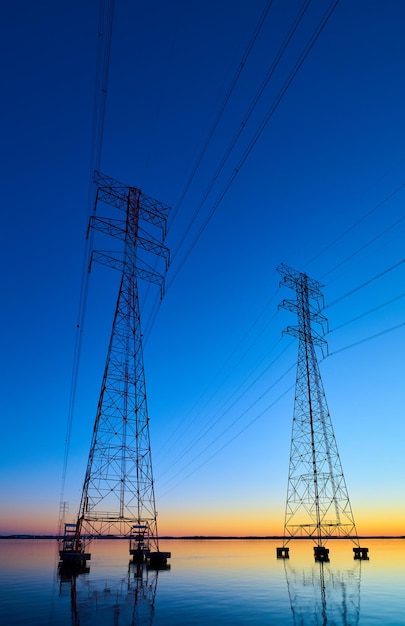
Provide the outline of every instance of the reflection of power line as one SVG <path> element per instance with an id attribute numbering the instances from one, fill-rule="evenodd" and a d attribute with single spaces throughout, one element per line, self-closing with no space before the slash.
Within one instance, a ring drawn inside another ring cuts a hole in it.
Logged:
<path id="1" fill-rule="evenodd" d="M 360 615 L 361 560 L 351 569 L 338 570 L 323 562 L 316 563 L 310 566 L 306 566 L 301 569 L 292 567 L 289 561 L 284 561 L 285 576 L 294 625 L 299 626 L 358 626 Z"/>

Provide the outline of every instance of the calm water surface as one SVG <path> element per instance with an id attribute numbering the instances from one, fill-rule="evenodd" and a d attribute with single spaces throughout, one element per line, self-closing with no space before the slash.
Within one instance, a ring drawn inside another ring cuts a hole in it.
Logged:
<path id="1" fill-rule="evenodd" d="M 156 626 L 233 625 L 368 626 L 373 625 L 394 626 L 405 625 L 405 540 L 368 540 L 361 543 L 370 549 L 370 561 L 353 561 L 352 544 L 345 542 L 329 542 L 330 564 L 314 563 L 312 545 L 308 541 L 290 543 L 290 560 L 276 560 L 276 548 L 281 542 L 269 540 L 189 540 L 161 541 L 161 550 L 172 552 L 169 569 L 156 572 L 130 564 L 127 541 L 99 540 L 91 544 L 90 571 L 73 578 L 59 578 L 57 570 L 57 542 L 50 540 L 8 540 L 0 540 L 0 624 L 7 626 L 26 625 L 34 626 L 53 625 L 151 625 Z"/>

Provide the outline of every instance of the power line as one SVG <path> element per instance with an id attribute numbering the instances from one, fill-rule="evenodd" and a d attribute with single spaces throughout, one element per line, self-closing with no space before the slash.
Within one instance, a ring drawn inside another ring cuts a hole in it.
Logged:
<path id="1" fill-rule="evenodd" d="M 222 437 L 272 388 L 281 380 L 277 379 L 267 390 L 267 391 L 258 398 L 228 426 L 191 460 L 183 467 L 174 474 L 164 485 L 170 483 L 175 477 L 179 475 L 188 467 L 192 464 L 208 450 Z M 222 418 L 230 409 L 235 407 L 247 391 L 251 389 L 277 359 L 275 359 L 252 383 L 220 416 L 216 421 L 198 435 L 191 443 L 188 447 L 188 451 L 195 447 L 219 422 Z M 352 348 L 378 337 L 403 327 L 405 322 L 374 334 L 328 354 L 328 356 L 333 356 L 338 353 Z M 224 445 L 201 463 L 175 485 L 176 486 L 191 476 L 214 457 L 260 417 L 259 415 L 236 435 L 230 439 L 226 441 Z M 396 297 L 356 317 L 340 326 L 343 326 L 394 302 L 405 296 L 405 292 Z M 350 293 L 357 291 L 392 270 L 405 261 L 404 259 L 390 268 L 362 284 Z M 184 454 L 171 463 L 171 467 L 177 464 L 180 460 L 184 459 Z M 292 365 L 283 376 L 292 369 Z M 267 407 L 266 411 L 271 408 Z M 174 487 L 169 489 L 170 492 Z M 350 294 L 345 294 L 345 297 Z"/>
<path id="2" fill-rule="evenodd" d="M 386 334 L 405 326 L 405 322 L 403 322 L 394 326 L 372 335 L 355 342 L 336 350 L 328 355 L 328 357 L 333 356 L 341 352 L 352 348 L 369 341 Z"/>
<path id="3" fill-rule="evenodd" d="M 361 217 L 345 230 L 337 237 L 321 250 L 304 265 L 304 268 L 311 264 L 326 252 L 347 235 L 363 222 L 369 217 L 376 211 L 381 208 L 390 200 L 402 190 L 405 188 L 405 183 L 403 183 L 380 202 L 369 210 Z M 333 268 L 326 274 L 324 274 L 322 278 L 335 270 L 341 264 L 339 264 Z"/>
<path id="4" fill-rule="evenodd" d="M 308 56 L 331 16 L 338 4 L 340 0 L 335 0 L 329 7 L 313 33 L 307 45 L 276 98 L 262 121 L 253 138 L 250 142 L 225 185 L 210 210 L 173 274 L 168 284 L 168 289 L 173 283 L 214 214 L 246 160 L 250 154 L 269 121 L 277 109 L 284 96 L 304 62 Z"/>
<path id="5" fill-rule="evenodd" d="M 348 297 L 359 291 L 370 284 L 376 280 L 389 273 L 398 267 L 405 262 L 405 259 L 403 259 L 398 262 L 392 266 L 383 271 L 369 279 L 365 282 L 352 289 L 325 306 L 324 309 L 330 308 Z"/>
<path id="6" fill-rule="evenodd" d="M 113 21 L 115 0 L 100 0 L 97 54 L 96 77 L 94 97 L 93 123 L 91 157 L 91 169 L 90 182 L 93 183 L 93 177 L 94 171 L 100 171 L 102 147 L 104 132 L 104 125 L 108 85 L 111 49 Z"/>
<path id="7" fill-rule="evenodd" d="M 373 313 L 397 301 L 405 296 L 405 292 L 377 306 L 372 308 L 361 314 L 337 326 L 329 330 L 327 334 L 329 334 L 339 329 L 367 316 L 368 315 Z"/>
<path id="8" fill-rule="evenodd" d="M 166 481 L 163 486 L 170 483 L 177 475 L 183 471 L 193 463 L 213 445 L 225 434 L 264 397 L 269 393 L 272 388 L 277 384 L 295 367 L 295 362 L 269 387 L 246 409 L 226 428 L 199 453 L 171 478 Z M 293 387 L 293 384 L 260 413 L 247 425 L 233 437 L 229 440 L 218 450 L 187 475 L 161 496 L 162 497 L 192 475 L 208 462 L 247 429 L 287 394 Z"/>
<path id="9" fill-rule="evenodd" d="M 379 239 L 399 224 L 405 220 L 405 216 L 402 216 L 392 224 L 382 231 L 375 236 L 362 246 L 358 248 L 351 254 L 337 264 L 330 270 L 321 276 L 321 280 L 326 276 L 327 276 L 346 263 L 370 246 L 373 243 Z"/>
<path id="10" fill-rule="evenodd" d="M 244 69 L 248 59 L 265 21 L 272 4 L 274 0 L 268 0 L 246 49 L 239 64 L 237 71 L 234 75 L 224 99 L 218 111 L 211 128 L 202 147 L 179 199 L 171 217 L 170 226 L 177 215 L 179 209 L 183 202 L 208 147 L 236 86 L 241 74 Z M 191 221 L 189 226 L 184 235 L 181 244 L 194 222 L 198 208 Z"/>
<path id="11" fill-rule="evenodd" d="M 193 215 L 191 220 L 178 245 L 177 251 L 173 255 L 173 259 L 175 258 L 184 241 L 213 188 L 239 139 L 259 101 L 268 83 L 272 77 L 305 13 L 311 1 L 307 0 L 294 22 L 278 53 L 272 63 L 259 89 L 256 93 L 244 117 L 225 152 L 215 172 L 202 197 L 198 206 Z"/>
<path id="12" fill-rule="evenodd" d="M 91 146 L 87 223 L 94 208 L 93 177 L 94 171 L 99 169 L 101 158 L 104 128 L 104 123 L 110 59 L 114 8 L 114 0 L 100 0 L 99 15 L 97 57 L 96 75 L 94 97 L 92 141 Z M 68 414 L 63 463 L 60 503 L 63 503 L 70 443 L 74 412 L 83 333 L 88 291 L 88 263 L 92 240 L 92 234 L 88 234 L 85 240 L 84 253 L 76 330 L 68 410 Z"/>
<path id="13" fill-rule="evenodd" d="M 206 459 L 201 462 L 200 464 L 161 495 L 162 498 L 194 474 L 222 451 L 266 413 L 290 391 L 295 386 L 292 385 L 287 389 L 260 413 L 232 437 L 226 441 L 223 445 Z M 244 411 L 224 430 L 190 461 L 163 484 L 163 486 L 168 484 L 173 480 L 208 450 L 225 434 L 261 399 L 283 378 L 295 367 L 295 362 L 258 398 Z M 399 329 L 405 326 L 405 321 L 399 324 L 367 337 L 343 347 L 330 353 L 320 361 L 324 360 L 341 352 L 352 348 L 386 334 Z"/>
<path id="14" fill-rule="evenodd" d="M 161 449 L 162 450 L 170 443 L 177 432 L 181 429 L 181 434 L 175 441 L 176 445 L 196 421 L 203 411 L 206 406 L 211 402 L 224 383 L 229 378 L 231 371 L 236 369 L 260 338 L 278 313 L 277 311 L 266 324 L 262 330 L 249 345 L 237 362 L 234 363 L 232 370 L 228 369 L 226 378 L 221 380 L 220 384 L 200 408 L 192 420 L 189 420 L 187 415 L 176 427 L 165 441 Z M 262 311 L 250 327 L 244 334 L 238 344 L 232 351 L 215 375 L 208 384 L 205 389 L 200 395 L 189 412 L 189 416 L 197 408 L 207 392 L 223 370 L 232 359 L 246 338 L 255 327 L 270 303 L 274 298 L 277 292 L 269 299 Z M 244 381 L 240 384 L 227 401 L 236 393 L 260 365 L 262 361 L 255 366 L 255 367 Z M 266 356 L 272 352 L 281 340 L 281 337 L 269 351 Z M 214 416 L 220 411 L 219 409 Z"/>
<path id="15" fill-rule="evenodd" d="M 243 382 L 239 384 L 237 388 L 215 413 L 209 422 L 205 424 L 204 428 L 199 431 L 196 436 L 187 447 L 187 453 L 189 453 L 224 417 L 230 410 L 236 406 L 249 390 L 251 390 L 254 386 L 288 349 L 291 344 L 287 344 L 283 349 L 278 356 L 273 359 L 266 367 L 246 389 L 240 393 L 238 397 L 228 406 L 227 405 L 229 401 L 247 381 L 249 379 L 253 372 L 248 375 Z M 177 459 L 169 465 L 171 468 L 184 458 L 184 452 L 177 457 Z M 272 387 L 272 385 L 265 393 L 254 401 L 250 408 L 256 404 Z M 260 365 L 260 363 L 254 368 L 257 369 Z"/>

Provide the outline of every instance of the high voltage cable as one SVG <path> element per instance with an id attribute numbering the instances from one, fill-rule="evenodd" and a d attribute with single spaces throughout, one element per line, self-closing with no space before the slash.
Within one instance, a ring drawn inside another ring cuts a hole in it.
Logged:
<path id="1" fill-rule="evenodd" d="M 229 425 L 202 450 L 193 459 L 188 462 L 163 484 L 163 486 L 168 484 L 191 465 L 208 450 L 222 437 L 272 388 L 278 383 L 280 379 L 278 379 L 258 398 Z M 163 495 L 165 495 L 196 472 L 218 454 L 235 439 L 254 423 L 263 413 L 269 410 L 278 400 L 265 409 L 266 410 L 256 417 L 232 438 L 226 441 L 224 445 L 201 463 L 167 491 Z M 401 323 L 338 349 L 324 357 L 321 361 L 340 352 L 350 349 L 388 333 L 403 327 L 405 323 Z M 332 305 L 354 293 L 381 277 L 385 275 L 400 265 L 405 262 L 405 258 L 394 265 L 368 280 L 346 294 L 337 299 L 328 306 Z M 341 327 L 351 322 L 392 303 L 405 296 L 405 292 L 396 297 L 372 309 L 341 325 Z M 191 446 L 188 450 L 198 444 L 219 421 L 219 419 L 204 432 L 200 431 L 198 437 L 191 442 Z M 235 402 L 228 407 L 221 417 L 238 403 L 243 395 L 256 384 L 257 380 L 269 369 L 267 368 L 261 374 L 238 398 Z M 177 464 L 184 457 L 179 457 L 170 466 L 172 467 Z M 280 398 L 288 392 L 292 387 L 284 392 Z M 283 376 L 292 369 L 293 365 L 287 371 Z"/>
<path id="2" fill-rule="evenodd" d="M 251 404 L 248 408 L 247 408 L 230 424 L 213 440 L 179 471 L 171 478 L 162 484 L 163 486 L 171 482 L 176 476 L 193 463 L 225 434 L 238 422 L 261 400 L 291 371 L 295 366 L 295 362 L 270 386 L 258 397 Z M 249 427 L 252 424 L 267 411 L 269 407 L 268 407 L 262 412 L 256 418 L 249 423 Z M 290 390 L 289 389 L 285 392 L 274 401 L 271 406 Z M 199 468 L 193 470 L 190 475 L 199 469 Z M 245 427 L 241 432 L 247 429 Z M 202 465 L 206 463 L 206 460 Z"/>
<path id="3" fill-rule="evenodd" d="M 101 158 L 104 130 L 104 126 L 110 62 L 112 32 L 115 0 L 101 0 L 99 18 L 97 55 L 96 80 L 94 98 L 93 126 L 92 135 L 91 166 L 91 183 L 93 183 L 93 175 L 95 170 L 100 171 Z"/>
<path id="4" fill-rule="evenodd" d="M 395 302 L 405 297 L 405 292 L 379 305 L 374 307 L 363 313 L 337 326 L 329 330 L 326 334 L 329 334 L 362 318 Z"/>
<path id="5" fill-rule="evenodd" d="M 268 83 L 273 75 L 302 19 L 311 1 L 307 0 L 294 22 L 289 32 L 268 71 L 259 89 L 256 93 L 243 119 L 226 150 L 216 171 L 204 193 L 197 208 L 194 213 L 178 245 L 177 250 L 173 255 L 173 261 L 176 256 L 196 219 L 207 199 L 223 169 L 248 122 Z"/>
<path id="6" fill-rule="evenodd" d="M 88 221 L 94 208 L 93 179 L 94 170 L 99 169 L 101 158 L 108 79 L 114 9 L 114 0 L 100 0 L 96 75 L 94 97 L 92 141 L 91 147 L 88 201 Z M 62 479 L 60 501 L 62 506 L 64 494 L 72 426 L 76 395 L 78 375 L 88 291 L 88 262 L 92 239 L 91 234 L 86 237 L 78 311 L 78 320 L 76 326 L 76 330 L 72 372 L 69 398 L 67 426 L 65 440 L 65 446 L 62 470 Z"/>
<path id="7" fill-rule="evenodd" d="M 287 389 L 259 414 L 230 439 L 225 442 L 222 446 L 179 481 L 159 496 L 163 497 L 172 491 L 179 485 L 189 478 L 221 452 L 225 448 L 249 428 L 287 394 L 290 390 L 294 388 L 293 384 Z M 190 461 L 171 478 L 168 479 L 162 486 L 169 484 L 173 480 L 183 471 L 212 446 L 220 438 L 256 404 L 258 400 L 262 398 L 269 390 L 270 388 L 262 395 L 222 432 L 191 461 Z M 321 359 L 320 362 L 343 351 L 347 350 L 401 328 L 405 326 L 405 321 L 399 324 L 338 349 Z M 294 368 L 295 363 L 283 373 L 283 374 L 271 387 L 273 387 L 290 371 Z"/>
<path id="8" fill-rule="evenodd" d="M 209 426 L 205 431 L 201 431 L 188 447 L 188 452 L 199 443 L 200 443 L 212 428 L 216 426 L 221 418 L 232 408 L 237 404 L 247 391 L 251 389 L 270 367 L 271 363 L 248 388 L 225 410 L 217 421 Z M 163 484 L 167 484 L 193 463 L 213 445 L 240 419 L 256 404 L 258 400 L 262 398 L 263 394 L 257 400 L 234 421 L 190 461 L 171 478 Z M 352 348 L 378 337 L 403 327 L 405 323 L 400 324 L 389 328 L 343 347 L 325 356 L 323 360 L 338 353 Z M 336 300 L 329 306 L 335 303 L 366 286 L 375 280 L 388 273 L 397 267 L 405 261 L 404 259 L 370 279 L 347 294 Z M 176 486 L 193 474 L 221 451 L 225 447 L 254 422 L 260 416 L 258 416 L 234 437 L 226 442 L 222 448 L 218 450 L 180 481 Z M 350 320 L 338 327 L 338 328 L 358 319 L 394 302 L 405 296 L 405 292 L 396 297 Z M 184 457 L 182 456 L 174 460 L 171 467 L 175 465 Z M 269 389 L 275 386 L 279 380 L 273 383 Z"/>
<path id="9" fill-rule="evenodd" d="M 340 349 L 332 353 L 332 354 L 336 354 L 336 353 L 354 346 L 369 340 L 380 335 L 400 327 L 400 326 L 404 326 L 403 325 L 402 323 L 401 325 L 397 326 L 382 332 L 360 341 Z M 235 170 L 234 174 L 231 178 L 229 184 L 225 189 L 225 191 L 222 196 L 220 200 L 221 202 L 224 194 L 225 196 L 225 194 L 234 178 L 238 172 L 240 170 Z M 329 245 L 330 248 L 335 242 L 346 234 L 352 229 L 350 228 L 341 235 L 341 237 L 340 237 Z M 229 445 L 230 441 L 231 441 L 240 435 L 235 435 L 235 437 L 227 443 L 221 448 L 221 450 L 227 445 Z M 79 353 L 80 351 L 80 340 L 78 346 L 75 347 L 75 355 L 77 349 Z M 357 288 L 356 290 L 360 289 L 368 283 L 365 284 Z M 328 305 L 328 307 L 329 307 L 336 303 L 337 301 L 334 302 Z M 211 456 L 214 456 L 220 452 L 218 451 Z M 346 294 L 346 295 L 341 298 L 341 299 L 344 297 L 349 297 L 347 296 L 351 294 Z M 325 248 L 320 254 L 324 253 L 326 250 Z M 211 458 L 209 459 L 202 464 L 204 464 L 213 457 L 209 457 Z M 216 209 L 219 203 L 215 206 L 215 207 L 214 211 Z M 68 428 L 69 438 L 70 436 L 70 431 Z M 399 191 L 398 189 L 397 191 L 392 194 L 393 195 Z M 196 242 L 194 242 L 192 246 L 193 248 Z M 247 157 L 249 153 L 246 154 L 245 158 L 247 158 Z M 208 223 L 208 221 L 206 225 L 205 224 L 203 231 Z M 337 4 L 337 2 L 336 2 L 334 8 L 333 6 L 333 10 Z M 80 315 L 79 318 L 80 321 L 82 319 Z M 245 429 L 249 426 L 247 426 L 242 430 L 247 430 Z M 244 162 L 244 160 L 243 159 L 242 162 L 242 166 Z M 374 208 L 373 210 L 368 213 L 370 213 L 374 210 L 376 209 Z M 79 337 L 80 337 L 81 332 L 80 330 Z M 313 259 L 308 263 L 311 263 Z M 375 278 L 371 280 L 373 280 L 377 278 L 376 276 Z M 258 140 L 256 139 L 254 143 Z M 366 218 L 364 217 L 364 215 L 362 219 Z M 76 373 L 76 378 L 77 376 L 77 371 Z M 400 188 L 401 189 L 403 186 L 400 187 Z M 203 232 L 202 230 L 200 234 Z M 355 226 L 351 227 L 354 228 Z M 403 261 L 399 262 L 402 263 Z M 258 416 L 257 418 L 254 419 L 258 419 Z M 353 292 L 354 291 L 350 292 L 353 293 Z M 111 2 L 110 5 L 111 7 Z M 252 145 L 252 147 L 251 150 L 253 147 Z M 101 150 L 100 153 L 101 155 Z M 386 270 L 389 271 L 391 270 Z M 84 300 L 85 302 L 85 297 Z M 70 426 L 71 428 L 71 423 Z M 210 217 L 209 219 L 211 219 Z M 317 258 L 316 256 L 315 258 Z M 391 269 L 393 269 L 392 267 Z M 384 273 L 386 273 L 385 271 Z M 370 280 L 369 282 L 371 282 Z M 286 391 L 285 393 L 287 393 Z M 242 432 L 244 431 L 240 431 Z M 201 467 L 200 465 L 199 467 Z M 192 473 L 194 473 L 193 471 Z M 190 251 L 191 253 L 191 250 Z"/>
<path id="10" fill-rule="evenodd" d="M 252 49 L 262 28 L 268 13 L 274 0 L 268 0 L 246 49 L 220 108 L 215 118 L 214 122 L 202 147 L 178 202 L 174 210 L 169 217 L 169 228 L 174 221 L 203 158 L 230 99 L 241 74 L 245 66 Z M 147 326 L 145 332 L 144 345 L 146 345 L 155 322 L 159 309 L 161 301 L 156 300 L 151 315 L 148 320 Z M 177 251 L 182 244 L 194 222 L 200 210 L 199 206 L 194 213 L 188 227 L 177 246 Z M 176 250 L 172 255 L 172 259 L 176 256 Z"/>
<path id="11" fill-rule="evenodd" d="M 365 282 L 352 289 L 336 299 L 330 303 L 324 306 L 324 310 L 331 307 L 362 289 L 370 284 L 376 280 L 389 273 L 398 267 L 405 262 L 404 258 L 397 263 L 369 279 Z"/>
<path id="12" fill-rule="evenodd" d="M 269 121 L 277 109 L 284 96 L 304 62 L 308 56 L 338 4 L 340 0 L 335 0 L 331 4 L 316 28 L 310 40 L 283 86 L 277 97 L 268 111 L 250 143 L 240 159 L 217 199 L 213 204 L 210 211 L 202 224 L 172 276 L 171 280 L 168 284 L 168 288 L 172 285 L 179 272 L 188 258 L 197 242 L 223 199 L 246 160 L 250 154 Z"/>
<path id="13" fill-rule="evenodd" d="M 321 279 L 330 274 L 343 265 L 349 261 L 355 256 L 366 249 L 368 247 L 398 225 L 405 220 L 405 216 L 402 216 L 392 224 L 378 234 L 362 246 L 357 249 L 351 254 L 347 257 L 341 261 L 330 270 L 321 276 Z"/>
<path id="14" fill-rule="evenodd" d="M 215 444 L 217 440 L 230 430 L 234 424 L 242 418 L 244 414 L 252 408 L 267 392 L 264 393 L 246 410 L 234 421 L 202 450 L 194 459 L 190 461 L 174 475 L 174 476 L 163 484 L 166 485 L 194 462 L 198 458 L 211 447 Z M 374 339 L 378 337 L 403 327 L 405 323 L 402 323 L 379 332 L 343 347 L 338 349 L 324 357 L 321 361 L 342 351 L 347 350 Z M 185 480 L 197 471 L 214 457 L 225 447 L 229 444 L 261 416 L 260 414 L 240 431 L 239 433 L 229 440 L 218 450 L 213 453 L 208 459 L 204 460 L 201 464 L 175 485 L 176 486 Z M 353 319 L 357 319 L 393 302 L 405 296 L 405 293 L 404 293 L 363 314 Z M 211 427 L 196 440 L 192 442 L 191 447 L 193 447 L 203 439 L 212 427 Z M 356 289 L 357 290 L 376 279 L 378 277 L 374 277 Z M 241 398 L 245 392 L 226 410 L 229 411 Z M 398 265 L 397 263 L 396 265 L 378 275 L 379 276 L 383 275 Z M 181 459 L 176 459 L 171 466 L 172 468 Z M 269 389 L 275 386 L 279 380 L 279 379 L 273 383 Z M 249 389 L 256 383 L 258 379 L 256 379 L 249 388 Z M 272 407 L 267 407 L 265 411 L 269 410 Z M 288 390 L 281 395 L 284 395 L 290 390 Z M 288 371 L 290 371 L 293 366 L 291 366 Z M 264 372 L 258 377 L 260 378 L 264 373 Z M 173 487 L 168 490 L 170 491 L 175 487 Z M 355 320 L 349 320 L 349 322 Z M 166 495 L 166 491 L 163 495 Z"/>
<path id="15" fill-rule="evenodd" d="M 219 123 L 230 99 L 241 74 L 244 69 L 249 56 L 265 21 L 272 4 L 273 0 L 268 1 L 255 28 L 254 32 L 236 71 L 223 101 L 218 111 L 213 124 L 202 147 L 184 188 L 182 193 L 170 218 L 170 225 L 173 223 L 179 209 L 183 202 L 185 197 L 204 156 Z"/>
<path id="16" fill-rule="evenodd" d="M 228 407 L 224 411 L 224 408 L 229 401 L 229 397 L 216 412 L 211 419 L 205 426 L 188 445 L 187 450 L 188 454 L 223 418 L 246 394 L 264 375 L 277 361 L 286 351 L 291 346 L 291 341 L 280 353 L 256 378 Z M 231 397 L 243 386 L 252 374 L 252 371 L 248 376 L 238 387 L 232 394 Z M 170 466 L 171 468 L 184 458 L 184 454 L 181 454 Z M 254 401 L 250 408 L 256 404 L 263 396 L 263 395 Z M 218 414 L 220 413 L 219 417 L 212 423 L 211 422 Z M 269 386 L 268 391 L 273 387 Z M 259 363 L 255 370 L 261 364 Z M 264 395 L 268 392 L 266 391 Z"/>
<path id="17" fill-rule="evenodd" d="M 230 85 L 212 126 L 202 147 L 178 202 L 174 210 L 169 217 L 170 223 L 169 228 L 174 221 L 180 207 L 202 160 L 229 101 L 254 45 L 266 19 L 268 13 L 274 0 L 268 0 L 268 1 L 261 15 L 251 38 Z M 156 300 L 151 315 L 148 320 L 147 326 L 145 330 L 144 345 L 146 345 L 155 322 L 159 309 L 161 301 Z M 199 212 L 201 207 L 198 207 L 194 213 L 190 222 L 180 241 L 177 245 L 177 250 L 172 255 L 173 260 L 192 226 Z"/>
<path id="18" fill-rule="evenodd" d="M 372 282 L 383 276 L 394 269 L 404 261 L 400 261 L 400 262 L 392 267 L 385 270 L 376 276 L 375 276 L 364 283 L 358 286 L 354 289 L 327 305 L 328 306 L 324 308 L 329 308 L 341 300 L 351 295 L 356 292 L 365 287 Z M 383 305 L 376 307 L 370 311 L 362 314 L 358 316 L 351 321 L 354 321 L 374 311 L 383 306 L 386 306 L 396 300 L 396 298 L 389 301 Z M 212 394 L 211 397 L 198 412 L 186 429 L 187 431 L 196 420 L 202 412 L 204 408 L 212 398 Z M 377 208 L 382 205 L 384 201 L 378 205 L 366 214 L 362 219 L 363 219 Z M 184 436 L 185 432 L 183 430 L 182 434 L 178 437 L 176 441 L 178 441 Z M 339 328 L 351 322 L 345 322 L 345 323 L 338 327 Z M 392 197 L 398 190 L 389 196 Z M 239 388 L 245 383 L 241 383 L 238 388 Z M 179 425 L 175 432 L 181 427 Z M 272 298 L 275 296 L 273 294 Z M 254 345 L 252 344 L 250 348 Z M 172 436 L 175 434 L 173 432 Z M 264 313 L 262 312 L 261 316 Z M 255 342 L 258 339 L 256 338 Z M 215 395 L 215 391 L 213 395 Z M 333 331 L 328 331 L 331 332 Z M 246 383 L 246 378 L 245 381 Z M 229 397 L 228 400 L 229 402 Z"/>
<path id="19" fill-rule="evenodd" d="M 279 402 L 282 398 L 294 388 L 294 385 L 291 385 L 260 413 L 254 418 L 237 433 L 233 437 L 227 441 L 217 450 L 208 458 L 204 461 L 196 468 L 189 473 L 189 474 L 179 481 L 172 487 L 162 494 L 160 494 L 160 497 L 163 497 L 175 489 L 179 485 L 189 478 L 221 452 L 236 439 L 253 425 L 257 421 Z M 295 366 L 293 365 L 290 369 L 291 369 Z"/>
<path id="20" fill-rule="evenodd" d="M 237 345 L 229 355 L 208 385 L 190 410 L 189 415 L 195 410 L 199 403 L 223 370 L 235 354 L 245 339 L 256 325 L 275 296 L 277 292 L 274 293 L 266 304 L 265 307 L 250 327 L 244 334 Z M 165 441 L 161 449 L 162 450 L 166 447 L 181 427 L 182 431 L 180 435 L 175 441 L 176 444 L 195 422 L 204 409 L 215 396 L 218 391 L 218 387 L 198 411 L 191 421 L 184 418 L 176 428 Z M 238 361 L 234 364 L 233 369 L 237 367 L 262 335 L 277 314 L 277 311 L 270 319 L 260 333 L 256 336 L 254 340 L 248 347 Z M 228 376 L 224 379 L 222 379 L 221 385 L 228 379 L 231 370 L 227 370 Z M 278 340 L 268 354 L 277 346 L 279 342 Z M 184 423 L 187 420 L 186 426 L 184 428 Z M 242 382 L 238 389 L 243 384 Z M 253 371 L 249 374 L 252 375 Z"/>
<path id="21" fill-rule="evenodd" d="M 305 267 L 311 264 L 326 252 L 348 234 L 358 226 L 376 211 L 382 207 L 391 199 L 402 190 L 405 188 L 405 183 L 403 183 L 380 202 L 367 212 L 332 241 L 306 263 L 303 267 Z M 335 270 L 337 266 L 328 272 L 329 273 Z M 324 274 L 325 277 L 327 274 Z"/>
<path id="22" fill-rule="evenodd" d="M 338 349 L 331 353 L 329 353 L 328 357 L 333 356 L 341 352 L 357 346 L 386 334 L 405 326 L 405 321 L 399 324 L 379 332 L 343 347 Z"/>

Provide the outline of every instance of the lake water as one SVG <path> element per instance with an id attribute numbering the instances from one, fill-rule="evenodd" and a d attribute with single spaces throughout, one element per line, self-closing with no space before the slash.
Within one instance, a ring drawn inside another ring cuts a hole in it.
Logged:
<path id="1" fill-rule="evenodd" d="M 276 547 L 282 543 L 272 540 L 161 540 L 159 549 L 173 553 L 168 570 L 156 571 L 130 564 L 127 541 L 99 540 L 91 544 L 90 571 L 73 578 L 58 576 L 57 542 L 53 540 L 16 540 L 2 539 L 0 543 L 0 624 L 7 626 L 83 625 L 105 626 L 143 625 L 163 626 L 238 625 L 311 626 L 370 625 L 393 626 L 405 625 L 405 540 L 365 540 L 360 543 L 369 548 L 370 561 L 353 560 L 352 543 L 345 541 L 329 541 L 330 563 L 314 563 L 312 544 L 308 541 L 290 542 L 290 559 L 281 561 L 276 558 Z"/>

